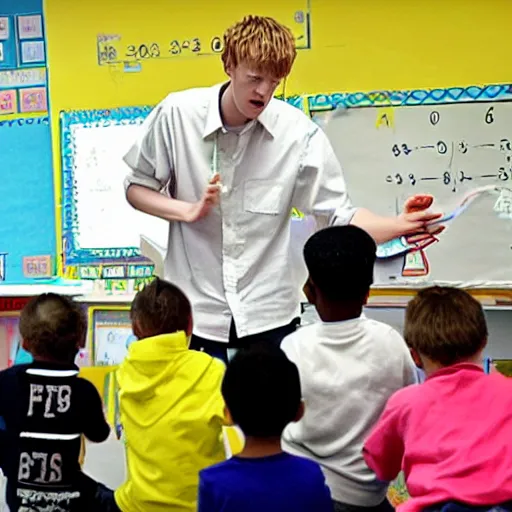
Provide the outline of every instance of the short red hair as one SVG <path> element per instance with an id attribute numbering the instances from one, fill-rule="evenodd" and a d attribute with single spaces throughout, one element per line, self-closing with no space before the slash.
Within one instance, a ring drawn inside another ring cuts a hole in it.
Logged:
<path id="1" fill-rule="evenodd" d="M 250 16 L 245 17 L 226 30 L 224 37 L 224 46 L 222 58 L 225 69 L 231 66 L 235 67 L 241 63 L 245 63 L 280 80 L 288 76 L 291 71 L 296 55 L 295 39 L 291 30 L 270 17 Z"/>

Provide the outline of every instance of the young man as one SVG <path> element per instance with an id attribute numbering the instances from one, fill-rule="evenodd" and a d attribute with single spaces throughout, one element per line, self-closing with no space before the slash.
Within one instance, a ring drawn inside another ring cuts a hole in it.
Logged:
<path id="1" fill-rule="evenodd" d="M 222 387 L 228 418 L 242 430 L 246 439 L 244 449 L 239 455 L 204 470 L 200 474 L 198 512 L 280 512 L 284 511 L 303 512 L 333 512 L 330 494 L 319 466 L 310 460 L 283 453 L 280 440 L 283 430 L 290 422 L 299 420 L 305 410 L 302 402 L 299 374 L 295 365 L 289 361 L 280 349 L 271 345 L 259 345 L 238 352 L 227 368 Z"/>
<path id="2" fill-rule="evenodd" d="M 123 158 L 132 170 L 125 183 L 128 203 L 139 210 L 169 221 L 169 244 L 164 276 L 184 290 L 194 306 L 195 326 L 191 347 L 226 359 L 226 347 L 246 346 L 256 339 L 279 344 L 284 336 L 295 330 L 300 307 L 299 290 L 290 265 L 290 214 L 292 206 L 336 224 L 355 224 L 364 228 L 380 243 L 402 235 L 424 230 L 427 222 L 438 217 L 424 211 L 432 202 L 431 196 L 416 196 L 408 202 L 405 213 L 393 218 L 385 218 L 351 206 L 340 165 L 326 136 L 320 128 L 300 110 L 273 97 L 277 85 L 288 76 L 296 56 L 295 42 L 291 31 L 271 18 L 248 16 L 228 29 L 224 37 L 223 63 L 230 82 L 209 88 L 198 88 L 172 93 L 157 106 L 147 118 L 140 137 Z M 168 194 L 159 193 L 165 188 Z"/>
<path id="3" fill-rule="evenodd" d="M 282 349 L 299 369 L 304 399 L 307 406 L 304 417 L 299 422 L 289 425 L 283 435 L 283 448 L 288 452 L 313 459 L 321 465 L 332 494 L 336 512 L 391 512 L 392 508 L 386 498 L 388 483 L 380 481 L 365 463 L 362 452 L 364 440 L 384 409 L 387 400 L 395 391 L 416 382 L 415 366 L 404 339 L 390 326 L 367 318 L 362 314 L 373 280 L 373 271 L 376 255 L 376 244 L 368 234 L 356 226 L 333 226 L 317 232 L 307 242 L 304 248 L 304 257 L 309 274 L 304 290 L 309 302 L 315 306 L 321 321 L 304 327 L 287 337 L 282 344 Z"/>

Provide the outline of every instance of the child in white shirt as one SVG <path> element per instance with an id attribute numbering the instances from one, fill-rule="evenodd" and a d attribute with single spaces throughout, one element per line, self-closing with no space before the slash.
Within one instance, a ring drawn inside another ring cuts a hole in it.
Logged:
<path id="1" fill-rule="evenodd" d="M 366 464 L 362 454 L 364 441 L 381 414 L 389 397 L 397 390 L 417 381 L 415 366 L 407 346 L 400 334 L 388 325 L 365 317 L 362 310 L 368 299 L 376 256 L 376 243 L 366 232 L 355 225 L 329 227 L 314 234 L 304 246 L 304 256 L 309 275 L 304 291 L 308 299 L 316 308 L 321 321 L 302 328 L 285 338 L 281 347 L 299 369 L 306 411 L 302 420 L 287 427 L 281 440 L 285 451 L 313 459 L 321 465 L 332 494 L 336 512 L 383 512 L 393 510 L 386 498 L 388 483 L 380 482 Z"/>

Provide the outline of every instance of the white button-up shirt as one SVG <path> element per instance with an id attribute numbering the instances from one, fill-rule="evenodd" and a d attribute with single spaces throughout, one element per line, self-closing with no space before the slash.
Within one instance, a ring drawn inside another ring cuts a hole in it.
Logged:
<path id="1" fill-rule="evenodd" d="M 126 189 L 132 184 L 139 184 L 158 191 L 167 186 L 173 198 L 189 202 L 200 201 L 213 171 L 219 172 L 222 184 L 220 203 L 205 217 L 193 223 L 170 222 L 168 251 L 165 266 L 165 277 L 187 293 L 193 307 L 195 334 L 214 341 L 228 342 L 232 317 L 239 337 L 255 334 L 288 324 L 299 315 L 301 283 L 297 282 L 291 263 L 290 232 L 292 207 L 339 224 L 349 223 L 355 211 L 348 197 L 341 167 L 324 132 L 303 112 L 283 101 L 273 99 L 257 120 L 249 122 L 242 130 L 229 131 L 223 125 L 219 111 L 221 84 L 210 88 L 198 88 L 172 93 L 153 110 L 145 121 L 139 138 L 123 158 L 132 170 L 125 182 Z"/>

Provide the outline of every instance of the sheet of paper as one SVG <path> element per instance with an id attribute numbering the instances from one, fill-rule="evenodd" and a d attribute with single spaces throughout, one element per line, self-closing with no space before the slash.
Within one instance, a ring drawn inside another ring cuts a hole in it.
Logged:
<path id="1" fill-rule="evenodd" d="M 164 221 L 140 212 L 131 207 L 126 200 L 123 182 L 130 169 L 123 161 L 124 155 L 137 136 L 140 125 L 128 124 L 107 127 L 97 126 L 86 127 L 80 125 L 72 128 L 75 145 L 74 176 L 76 183 L 77 239 L 80 248 L 116 248 L 139 247 L 141 234 L 146 236 L 160 245 L 167 246 L 168 223 Z"/>

